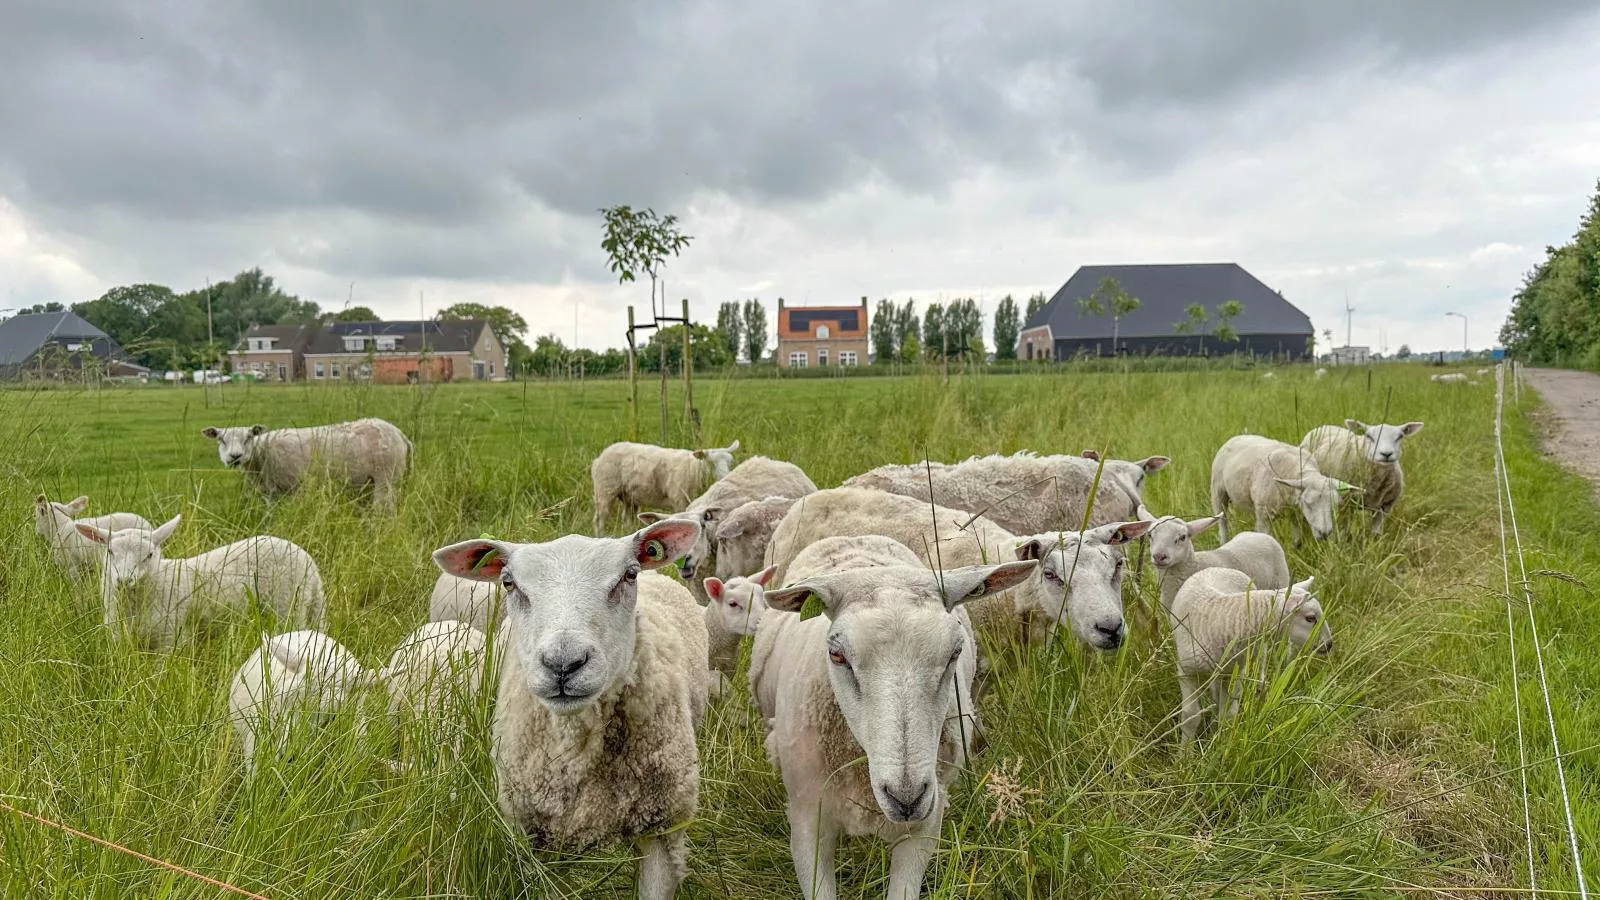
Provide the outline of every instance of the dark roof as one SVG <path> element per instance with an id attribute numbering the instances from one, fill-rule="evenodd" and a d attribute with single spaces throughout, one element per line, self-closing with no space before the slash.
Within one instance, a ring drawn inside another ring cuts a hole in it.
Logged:
<path id="1" fill-rule="evenodd" d="M 69 310 L 55 312 L 15 316 L 0 323 L 0 365 L 14 365 L 24 362 L 49 340 L 61 338 L 109 339 L 106 333 Z"/>
<path id="2" fill-rule="evenodd" d="M 435 352 L 464 352 L 473 349 L 487 324 L 484 320 L 455 320 L 457 321 L 339 322 L 326 326 L 288 325 L 254 326 L 240 339 L 239 348 L 247 347 L 249 338 L 278 338 L 278 349 L 297 348 L 308 354 L 336 354 L 345 352 L 344 337 L 356 335 L 380 335 L 397 337 L 399 350 L 420 350 L 421 340 L 425 335 L 428 346 Z"/>
<path id="3" fill-rule="evenodd" d="M 780 323 L 780 335 L 810 337 L 818 323 L 836 325 L 840 334 L 835 337 L 855 336 L 865 332 L 861 319 L 863 312 L 861 306 L 849 307 L 812 307 L 786 308 L 782 312 L 784 318 Z"/>
<path id="4" fill-rule="evenodd" d="M 307 324 L 280 324 L 278 325 L 260 325 L 252 327 L 240 340 L 235 350 L 243 351 L 249 346 L 247 341 L 251 338 L 267 338 L 276 339 L 274 350 L 302 350 L 314 334 L 319 330 L 319 326 Z"/>
<path id="5" fill-rule="evenodd" d="M 1214 317 L 1216 307 L 1232 299 L 1239 302 L 1243 310 L 1230 324 L 1236 334 L 1314 334 L 1309 317 L 1234 262 L 1232 263 L 1168 264 L 1083 266 L 1058 290 L 1048 303 L 1025 323 L 1024 329 L 1049 325 L 1053 339 L 1110 339 L 1113 325 L 1109 311 L 1103 316 L 1082 314 L 1077 301 L 1094 293 L 1104 278 L 1115 278 L 1125 292 L 1141 300 L 1141 307 L 1121 319 L 1118 329 L 1121 339 L 1174 335 L 1174 325 L 1187 319 L 1186 307 L 1199 302 Z"/>

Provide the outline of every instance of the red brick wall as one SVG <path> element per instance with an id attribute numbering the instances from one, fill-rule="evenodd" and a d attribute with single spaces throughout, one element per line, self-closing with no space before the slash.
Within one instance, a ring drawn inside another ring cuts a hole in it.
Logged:
<path id="1" fill-rule="evenodd" d="M 415 357 L 407 358 L 385 358 L 379 357 L 373 363 L 372 382 L 383 384 L 403 384 L 408 382 L 408 373 L 419 371 L 419 362 Z M 455 376 L 453 359 L 434 357 L 425 366 L 424 380 L 434 383 L 452 381 Z"/>

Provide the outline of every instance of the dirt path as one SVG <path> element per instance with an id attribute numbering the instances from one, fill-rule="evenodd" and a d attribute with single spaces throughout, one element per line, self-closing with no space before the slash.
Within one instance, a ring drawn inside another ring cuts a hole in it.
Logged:
<path id="1" fill-rule="evenodd" d="M 1590 479 L 1600 494 L 1600 375 L 1577 371 L 1528 368 L 1524 370 L 1525 376 L 1524 387 L 1532 386 L 1544 400 L 1547 406 L 1545 437 L 1545 450 L 1566 468 Z"/>

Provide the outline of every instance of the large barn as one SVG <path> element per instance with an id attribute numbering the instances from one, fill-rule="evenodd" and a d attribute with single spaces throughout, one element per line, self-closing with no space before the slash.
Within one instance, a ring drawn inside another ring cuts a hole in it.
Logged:
<path id="1" fill-rule="evenodd" d="M 1077 356 L 1130 355 L 1192 356 L 1243 353 L 1291 359 L 1306 359 L 1314 332 L 1308 316 L 1236 263 L 1083 266 L 1023 326 L 1017 351 L 1022 359 L 1068 360 Z M 1124 293 L 1139 300 L 1139 307 L 1113 323 L 1111 305 L 1100 291 L 1103 314 L 1085 310 L 1080 301 L 1095 295 L 1107 278 L 1114 280 Z M 1241 311 L 1227 323 L 1238 340 L 1224 341 L 1210 333 L 1218 326 L 1217 309 L 1232 300 L 1238 303 Z M 1189 308 L 1196 303 L 1205 309 L 1207 318 L 1197 326 L 1190 324 Z"/>

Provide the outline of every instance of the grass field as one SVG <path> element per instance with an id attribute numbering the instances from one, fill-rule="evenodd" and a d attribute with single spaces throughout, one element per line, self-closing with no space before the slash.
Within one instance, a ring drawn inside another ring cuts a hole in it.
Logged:
<path id="1" fill-rule="evenodd" d="M 1003 659 L 983 711 L 992 743 L 959 782 L 925 888 L 935 897 L 1523 896 L 1528 876 L 1492 460 L 1493 387 L 1433 385 L 1418 368 L 1385 367 L 1311 382 L 1308 372 L 1286 369 L 1271 382 L 1246 372 L 880 378 L 831 381 L 706 381 L 695 387 L 707 446 L 729 444 L 798 463 L 823 487 L 879 464 L 1023 449 L 1074 453 L 1091 446 L 1125 459 L 1167 454 L 1175 463 L 1146 484 L 1146 501 L 1157 513 L 1204 515 L 1212 454 L 1225 438 L 1245 430 L 1295 441 L 1311 426 L 1345 419 L 1427 423 L 1405 448 L 1407 496 L 1381 539 L 1352 527 L 1331 542 L 1289 548 L 1295 578 L 1314 573 L 1339 647 L 1329 660 L 1304 660 L 1207 742 L 1180 749 L 1174 734 L 1177 688 L 1171 650 L 1151 618 L 1135 616 L 1129 642 L 1116 656 L 1091 659 L 1071 640 Z M 245 784 L 225 712 L 225 685 L 258 636 L 255 622 L 162 655 L 125 648 L 101 630 L 95 592 L 74 589 L 50 566 L 30 520 L 33 495 L 92 497 L 90 514 L 128 509 L 155 521 L 185 516 L 167 555 L 187 555 L 258 532 L 291 538 L 316 556 L 329 589 L 329 631 L 371 666 L 425 617 L 434 548 L 483 532 L 531 541 L 589 528 L 588 461 L 627 431 L 624 383 L 379 387 L 0 391 L 0 503 L 14 523 L 0 537 L 0 801 L 273 898 L 306 897 L 625 897 L 633 890 L 628 847 L 585 859 L 530 853 L 496 814 L 481 712 L 470 752 L 436 769 L 395 777 L 372 761 L 381 731 L 363 743 L 337 728 L 316 749 Z M 1529 392 L 1508 415 L 1507 454 L 1539 610 L 1539 627 L 1581 840 L 1592 850 L 1600 833 L 1600 655 L 1593 651 L 1600 520 L 1588 489 L 1537 455 Z M 702 736 L 702 814 L 690 827 L 691 873 L 680 897 L 796 897 L 779 776 L 768 766 L 743 688 L 713 708 Z M 391 419 L 416 441 L 418 465 L 394 517 L 313 493 L 267 509 L 220 462 L 200 428 L 232 424 L 307 425 L 369 414 Z M 217 890 L 0 811 L 0 892 L 9 897 L 218 897 Z M 1576 888 L 1526 622 L 1518 617 L 1535 861 L 1541 890 Z M 887 848 L 865 840 L 840 847 L 842 896 L 882 896 Z M 1128 604 L 1155 602 L 1149 567 Z M 647 401 L 641 439 L 656 439 L 655 407 Z M 688 444 L 674 394 L 672 444 Z"/>

